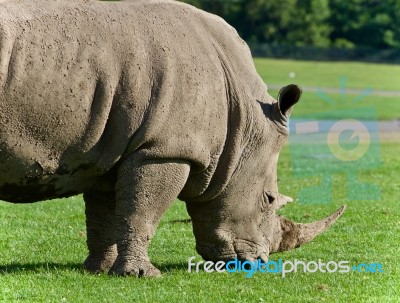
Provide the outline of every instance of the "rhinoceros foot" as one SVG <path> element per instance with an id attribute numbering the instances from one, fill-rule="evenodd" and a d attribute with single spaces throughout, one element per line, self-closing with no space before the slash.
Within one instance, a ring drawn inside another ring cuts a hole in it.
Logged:
<path id="1" fill-rule="evenodd" d="M 84 268 L 91 273 L 96 274 L 105 272 L 109 271 L 113 264 L 114 264 L 116 257 L 116 255 L 110 255 L 103 257 L 96 257 L 89 255 L 85 261 L 84 264 Z"/>
<path id="2" fill-rule="evenodd" d="M 161 271 L 155 267 L 150 261 L 146 260 L 132 260 L 128 261 L 117 258 L 117 259 L 112 267 L 109 272 L 110 275 L 128 276 L 145 277 L 161 277 Z"/>

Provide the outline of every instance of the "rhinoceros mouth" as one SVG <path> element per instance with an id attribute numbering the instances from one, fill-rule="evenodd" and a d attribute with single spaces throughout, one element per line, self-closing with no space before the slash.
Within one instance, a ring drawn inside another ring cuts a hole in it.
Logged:
<path id="1" fill-rule="evenodd" d="M 215 262 L 222 261 L 226 262 L 235 259 L 237 255 L 232 251 L 222 251 L 215 246 L 215 244 L 197 244 L 196 247 L 197 252 L 201 255 L 203 259 L 207 261 L 211 261 Z"/>
<path id="2" fill-rule="evenodd" d="M 222 261 L 226 262 L 237 259 L 240 260 L 254 261 L 260 258 L 265 258 L 269 251 L 268 246 L 268 240 L 263 237 L 261 243 L 256 242 L 249 240 L 242 239 L 236 238 L 238 239 L 232 239 L 229 243 L 225 242 L 223 246 L 219 246 L 214 243 L 200 243 L 196 245 L 196 249 L 201 256 L 206 260 L 215 262 Z"/>
<path id="3" fill-rule="evenodd" d="M 248 261 L 253 262 L 257 260 L 261 260 L 264 262 L 268 262 L 268 252 L 261 248 L 256 252 L 249 251 L 245 252 L 227 251 L 221 251 L 216 248 L 215 245 L 207 244 L 203 244 L 199 245 L 195 245 L 197 250 L 204 260 L 208 261 L 217 262 L 221 261 L 226 263 L 235 260 L 244 261 Z"/>

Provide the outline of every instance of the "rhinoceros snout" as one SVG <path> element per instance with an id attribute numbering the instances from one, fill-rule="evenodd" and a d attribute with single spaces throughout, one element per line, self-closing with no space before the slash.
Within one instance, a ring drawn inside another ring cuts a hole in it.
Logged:
<path id="1" fill-rule="evenodd" d="M 196 238 L 196 250 L 205 260 L 214 261 L 228 261 L 236 259 L 253 261 L 259 259 L 264 261 L 268 259 L 268 255 L 272 253 L 290 250 L 298 247 L 303 244 L 311 241 L 317 236 L 325 231 L 344 213 L 346 206 L 343 206 L 329 216 L 319 221 L 305 224 L 296 223 L 274 213 L 266 214 L 261 215 L 266 217 L 255 221 L 248 221 L 244 217 L 242 221 L 233 221 L 207 223 L 204 221 L 200 222 L 193 220 L 194 231 Z"/>

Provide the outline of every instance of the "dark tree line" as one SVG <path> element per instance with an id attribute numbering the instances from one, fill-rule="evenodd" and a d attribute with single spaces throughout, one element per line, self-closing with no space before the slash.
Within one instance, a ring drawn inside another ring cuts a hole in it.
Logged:
<path id="1" fill-rule="evenodd" d="M 282 45 L 327 47 L 352 48 L 360 47 L 365 48 L 387 49 L 392 48 L 400 49 L 400 0 L 293 0 L 181 0 L 213 13 L 219 15 L 238 30 L 239 34 L 248 42 L 257 43 L 267 43 L 273 45 Z"/>

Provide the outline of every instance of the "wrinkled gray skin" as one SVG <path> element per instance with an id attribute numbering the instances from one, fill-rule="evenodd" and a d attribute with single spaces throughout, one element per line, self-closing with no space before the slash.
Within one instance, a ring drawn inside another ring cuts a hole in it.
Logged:
<path id="1" fill-rule="evenodd" d="M 297 102 L 301 93 L 297 86 L 291 84 L 281 91 L 278 102 L 267 93 L 267 88 L 256 72 L 249 49 L 233 28 L 217 17 L 175 1 L 129 1 L 121 3 L 53 0 L 0 0 L 0 198 L 17 204 L 85 193 L 89 256 L 85 262 L 86 268 L 93 272 L 107 271 L 118 275 L 155 276 L 161 274 L 149 261 L 147 249 L 160 217 L 177 197 L 185 201 L 193 223 L 197 251 L 207 260 L 249 259 L 267 258 L 270 253 L 291 249 L 312 239 L 332 224 L 343 213 L 344 207 L 322 221 L 304 225 L 290 222 L 275 212 L 291 199 L 278 193 L 276 171 L 279 151 L 287 138 L 287 118 L 293 104 Z"/>

